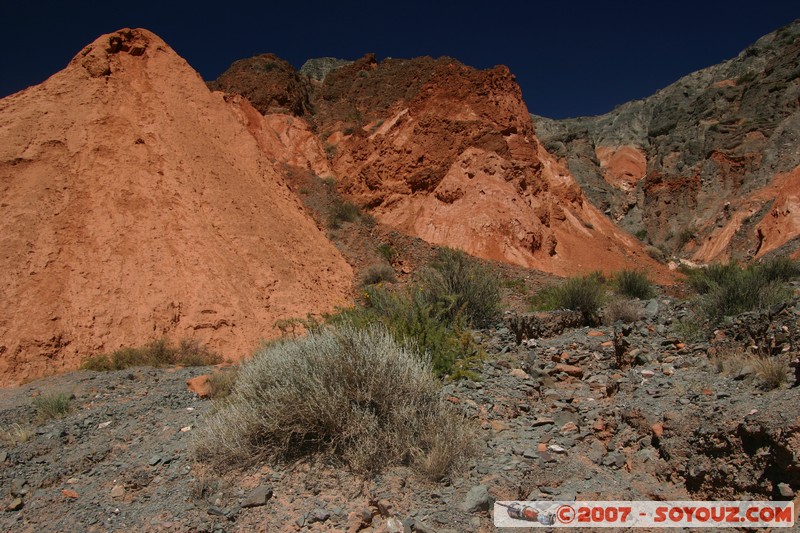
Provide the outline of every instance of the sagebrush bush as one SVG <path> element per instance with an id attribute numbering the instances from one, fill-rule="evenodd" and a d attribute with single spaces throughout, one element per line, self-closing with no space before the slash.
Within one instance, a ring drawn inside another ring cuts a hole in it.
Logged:
<path id="1" fill-rule="evenodd" d="M 361 278 L 361 284 L 365 286 L 386 282 L 393 283 L 397 281 L 394 269 L 390 266 L 386 264 L 376 264 L 368 267 L 367 268 Z"/>
<path id="2" fill-rule="evenodd" d="M 589 325 L 598 323 L 599 317 L 599 311 L 605 301 L 606 295 L 606 290 L 602 274 L 593 273 L 586 276 L 570 278 L 560 283 L 543 289 L 533 296 L 532 303 L 535 308 L 542 310 L 568 309 L 580 312 L 585 323 Z"/>
<path id="3" fill-rule="evenodd" d="M 42 421 L 63 416 L 69 412 L 71 408 L 71 395 L 66 393 L 52 393 L 39 396 L 33 399 L 33 403 L 35 407 L 38 419 Z"/>
<path id="4" fill-rule="evenodd" d="M 182 340 L 178 346 L 172 346 L 166 339 L 161 339 L 150 342 L 143 347 L 135 348 L 123 348 L 110 353 L 90 357 L 83 363 L 82 368 L 87 370 L 102 371 L 118 370 L 138 366 L 151 366 L 155 367 L 174 366 L 206 366 L 220 363 L 222 359 L 220 356 L 194 340 Z"/>
<path id="5" fill-rule="evenodd" d="M 342 462 L 357 472 L 376 472 L 393 465 L 410 465 L 429 477 L 441 478 L 460 466 L 473 449 L 473 435 L 469 424 L 443 397 L 428 362 L 415 351 L 402 345 L 383 327 L 358 328 L 349 324 L 310 333 L 307 337 L 279 342 L 268 347 L 240 366 L 233 391 L 218 411 L 208 417 L 195 436 L 193 450 L 196 457 L 222 465 L 246 464 L 266 459 L 281 461 L 317 454 Z"/>
<path id="6" fill-rule="evenodd" d="M 501 297 L 499 280 L 489 269 L 462 251 L 443 247 L 429 265 L 418 274 L 418 281 L 423 299 L 431 305 L 441 309 L 444 314 L 452 318 L 460 315 L 465 317 L 469 324 L 478 327 L 486 326 L 499 314 Z"/>
<path id="7" fill-rule="evenodd" d="M 638 298 L 643 300 L 651 298 L 655 296 L 655 291 L 652 284 L 644 272 L 632 270 L 623 270 L 618 272 L 614 275 L 613 280 L 616 291 L 620 294 L 630 298 Z"/>

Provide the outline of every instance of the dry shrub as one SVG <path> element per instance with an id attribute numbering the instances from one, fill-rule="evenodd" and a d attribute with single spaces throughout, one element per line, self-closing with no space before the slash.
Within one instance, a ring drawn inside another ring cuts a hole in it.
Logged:
<path id="1" fill-rule="evenodd" d="M 778 388 L 786 382 L 789 369 L 789 362 L 785 355 L 754 354 L 743 348 L 737 347 L 724 347 L 717 350 L 714 360 L 717 371 L 729 376 L 739 375 L 749 367 L 760 388 L 767 390 L 772 390 Z"/>
<path id="2" fill-rule="evenodd" d="M 394 269 L 390 266 L 386 264 L 375 264 L 368 267 L 365 271 L 360 282 L 364 286 L 373 285 L 385 282 L 392 283 L 396 282 L 397 280 Z"/>
<path id="3" fill-rule="evenodd" d="M 15 447 L 28 441 L 34 437 L 35 433 L 34 429 L 17 424 L 11 424 L 9 427 L 0 429 L 0 442 L 6 446 L 11 447 Z"/>
<path id="4" fill-rule="evenodd" d="M 472 433 L 464 417 L 442 398 L 438 381 L 434 378 L 429 364 L 414 351 L 402 345 L 384 328 L 375 326 L 363 329 L 344 324 L 334 328 L 312 332 L 307 337 L 276 343 L 255 354 L 253 358 L 240 366 L 233 392 L 197 432 L 193 447 L 196 458 L 221 465 L 246 464 L 266 459 L 281 461 L 317 454 L 340 461 L 357 472 L 375 472 L 392 465 L 408 464 L 427 477 L 443 478 L 461 465 L 472 449 Z"/>
<path id="5" fill-rule="evenodd" d="M 643 317 L 644 311 L 641 303 L 636 301 L 628 300 L 615 300 L 606 307 L 604 311 L 604 323 L 607 325 L 612 325 L 617 322 L 630 323 L 636 322 Z"/>
<path id="6" fill-rule="evenodd" d="M 208 366 L 220 363 L 222 360 L 220 356 L 195 340 L 182 340 L 178 346 L 173 346 L 165 339 L 159 339 L 137 348 L 124 348 L 117 350 L 110 354 L 93 356 L 84 361 L 82 368 L 87 370 L 102 371 L 108 371 L 119 370 L 131 367 L 142 366 L 162 367 L 167 366 Z"/>

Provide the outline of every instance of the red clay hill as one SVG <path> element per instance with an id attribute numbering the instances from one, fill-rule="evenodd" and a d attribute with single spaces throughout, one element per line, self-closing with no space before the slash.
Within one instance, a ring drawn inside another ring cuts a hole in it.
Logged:
<path id="1" fill-rule="evenodd" d="M 249 353 L 261 338 L 272 336 L 275 319 L 328 311 L 346 302 L 353 275 L 350 267 L 318 228 L 282 180 L 274 157 L 268 157 L 248 127 L 244 103 L 227 103 L 222 93 L 212 93 L 194 70 L 159 38 L 146 30 L 123 30 L 101 37 L 80 52 L 65 69 L 39 85 L 0 100 L 0 384 L 75 368 L 85 356 L 126 346 L 140 346 L 152 338 L 195 338 L 233 359 Z"/>
<path id="2" fill-rule="evenodd" d="M 531 119 L 513 75 L 504 66 L 479 72 L 450 58 L 387 59 L 379 63 L 371 54 L 350 64 L 334 63 L 329 69 L 306 76 L 308 101 L 292 120 L 307 120 L 324 145 L 340 190 L 374 214 L 379 221 L 436 244 L 459 248 L 480 257 L 503 261 L 564 275 L 599 270 L 610 271 L 626 268 L 649 268 L 661 276 L 657 264 L 645 254 L 639 241 L 618 228 L 589 203 L 567 169 L 551 156 L 537 140 Z M 237 62 L 211 86 L 256 98 L 254 106 L 271 117 L 294 106 L 276 109 L 275 102 L 297 101 L 287 95 L 299 93 L 285 63 L 268 54 Z"/>

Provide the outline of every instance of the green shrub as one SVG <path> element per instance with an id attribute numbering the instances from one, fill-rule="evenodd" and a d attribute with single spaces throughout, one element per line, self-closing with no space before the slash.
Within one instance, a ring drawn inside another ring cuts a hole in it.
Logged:
<path id="1" fill-rule="evenodd" d="M 787 300 L 792 296 L 792 292 L 785 282 L 797 276 L 798 268 L 797 263 L 784 259 L 775 259 L 743 268 L 734 262 L 711 265 L 704 269 L 697 269 L 688 272 L 688 282 L 701 296 L 698 302 L 700 309 L 707 318 L 714 320 L 727 316 L 733 316 L 741 313 L 758 309 L 765 309 Z"/>
<path id="2" fill-rule="evenodd" d="M 463 416 L 445 401 L 428 364 L 417 352 L 401 344 L 383 327 L 356 328 L 349 324 L 315 332 L 306 337 L 273 344 L 241 365 L 233 391 L 220 409 L 211 415 L 196 433 L 192 448 L 196 458 L 222 465 L 246 464 L 265 459 L 289 460 L 310 455 L 320 455 L 336 462 L 342 462 L 357 472 L 376 472 L 393 465 L 409 465 L 428 477 L 439 479 L 455 471 L 474 450 L 472 430 Z"/>
<path id="3" fill-rule="evenodd" d="M 328 226 L 333 229 L 338 229 L 343 222 L 353 222 L 359 219 L 361 212 L 358 206 L 351 202 L 337 198 L 332 201 L 328 217 Z"/>
<path id="4" fill-rule="evenodd" d="M 792 260 L 787 257 L 777 257 L 772 259 L 763 261 L 753 268 L 759 269 L 763 274 L 767 281 L 789 281 L 800 277 L 800 262 Z"/>
<path id="5" fill-rule="evenodd" d="M 641 241 L 645 241 L 647 239 L 648 235 L 647 230 L 643 228 L 641 228 L 635 232 L 635 236 Z"/>
<path id="6" fill-rule="evenodd" d="M 599 311 L 605 301 L 606 291 L 602 274 L 594 273 L 586 276 L 570 278 L 558 284 L 543 289 L 536 294 L 532 300 L 532 304 L 536 309 L 545 310 L 570 309 L 581 313 L 585 324 L 590 325 L 598 323 L 599 319 Z"/>
<path id="7" fill-rule="evenodd" d="M 378 252 L 383 258 L 389 262 L 392 262 L 398 255 L 397 251 L 391 244 L 385 243 L 381 243 L 378 247 Z"/>
<path id="8" fill-rule="evenodd" d="M 53 393 L 36 397 L 33 401 L 36 411 L 38 420 L 43 421 L 63 416 L 69 412 L 71 408 L 71 395 L 66 393 Z"/>
<path id="9" fill-rule="evenodd" d="M 681 340 L 688 342 L 696 342 L 701 340 L 703 336 L 703 330 L 698 318 L 693 316 L 677 319 L 672 325 L 672 333 Z"/>
<path id="10" fill-rule="evenodd" d="M 384 264 L 375 264 L 377 265 L 372 265 L 367 268 L 362 277 L 361 282 L 363 286 L 373 285 L 385 282 L 393 283 L 397 281 L 397 280 L 394 270 L 391 266 Z"/>
<path id="11" fill-rule="evenodd" d="M 648 299 L 655 296 L 655 292 L 652 284 L 644 272 L 631 270 L 624 270 L 616 273 L 613 279 L 616 291 L 620 294 L 630 298 Z"/>
<path id="12" fill-rule="evenodd" d="M 756 73 L 754 72 L 748 72 L 738 77 L 736 81 L 736 85 L 740 85 L 754 81 L 756 78 Z"/>
<path id="13" fill-rule="evenodd" d="M 86 370 L 103 371 L 119 370 L 131 367 L 142 366 L 162 367 L 167 366 L 205 366 L 217 364 L 221 362 L 220 356 L 194 340 L 183 340 L 177 347 L 173 346 L 165 339 L 159 339 L 139 348 L 122 348 L 111 353 L 89 357 L 81 367 Z"/>
<path id="14" fill-rule="evenodd" d="M 335 324 L 348 324 L 365 329 L 376 322 L 382 324 L 402 345 L 415 348 L 426 357 L 436 375 L 457 379 L 463 377 L 474 377 L 470 369 L 480 355 L 466 327 L 465 321 L 461 315 L 451 316 L 449 307 L 445 308 L 426 300 L 417 286 L 413 285 L 403 291 L 393 292 L 379 286 L 370 286 L 365 289 L 365 305 L 345 310 L 329 319 Z"/>
<path id="15" fill-rule="evenodd" d="M 436 308 L 451 320 L 463 315 L 469 324 L 477 327 L 486 326 L 499 314 L 501 297 L 499 280 L 489 269 L 462 251 L 443 247 L 427 268 L 421 270 L 418 276 L 418 281 L 424 301 Z"/>

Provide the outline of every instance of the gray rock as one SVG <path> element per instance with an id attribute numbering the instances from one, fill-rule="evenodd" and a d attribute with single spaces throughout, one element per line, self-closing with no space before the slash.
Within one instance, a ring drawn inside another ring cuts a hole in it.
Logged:
<path id="1" fill-rule="evenodd" d="M 11 512 L 21 510 L 24 504 L 22 499 L 20 498 L 16 498 L 6 507 L 6 511 L 7 511 Z"/>
<path id="2" fill-rule="evenodd" d="M 414 529 L 416 532 L 423 533 L 436 533 L 435 530 L 428 525 L 422 522 L 418 521 L 416 521 L 414 525 Z"/>
<path id="3" fill-rule="evenodd" d="M 23 496 L 27 494 L 29 489 L 27 481 L 23 478 L 17 477 L 12 480 L 11 487 L 11 496 Z"/>
<path id="4" fill-rule="evenodd" d="M 263 506 L 273 497 L 273 489 L 268 486 L 260 486 L 250 492 L 241 504 L 243 508 L 249 508 Z"/>
<path id="5" fill-rule="evenodd" d="M 488 511 L 494 501 L 489 494 L 487 486 L 479 485 L 471 488 L 464 501 L 462 504 L 462 509 L 466 512 L 470 513 L 475 512 L 483 512 Z"/>
<path id="6" fill-rule="evenodd" d="M 154 466 L 158 465 L 161 461 L 161 457 L 158 455 L 153 455 L 148 462 L 149 466 Z"/>
<path id="7" fill-rule="evenodd" d="M 535 449 L 527 449 L 522 453 L 523 457 L 530 459 L 537 459 L 540 457 Z"/>
<path id="8" fill-rule="evenodd" d="M 795 496 L 795 491 L 786 483 L 779 483 L 778 486 L 779 491 L 782 497 L 790 498 Z"/>
<path id="9" fill-rule="evenodd" d="M 330 517 L 331 513 L 324 509 L 318 508 L 312 510 L 307 519 L 307 523 L 323 522 L 327 521 Z"/>

